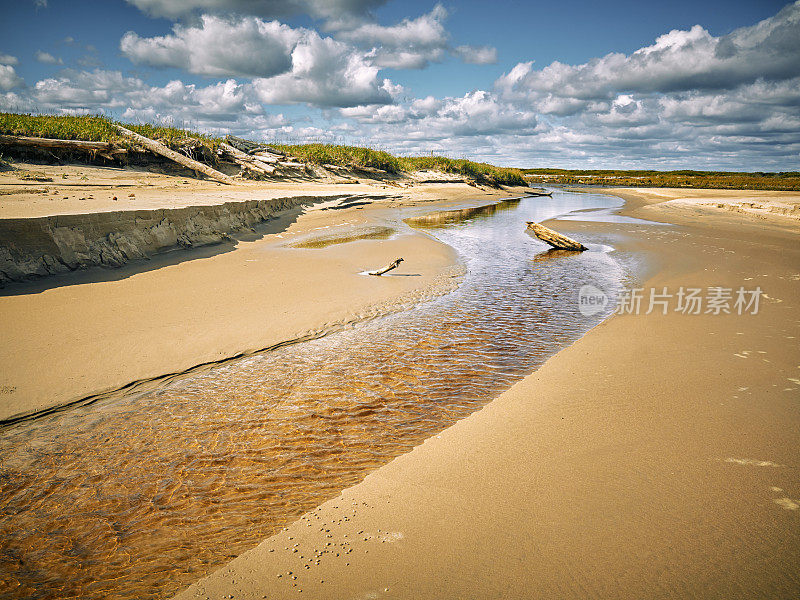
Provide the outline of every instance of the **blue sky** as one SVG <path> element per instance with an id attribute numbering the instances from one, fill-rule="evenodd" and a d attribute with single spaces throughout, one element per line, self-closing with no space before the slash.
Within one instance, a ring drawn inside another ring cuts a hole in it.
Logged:
<path id="1" fill-rule="evenodd" d="M 678 0 L 667 3 L 566 1 L 530 2 L 506 0 L 445 2 L 372 0 L 2 0 L 0 31 L 0 110 L 105 113 L 126 121 L 168 122 L 214 132 L 278 141 L 325 141 L 366 144 L 403 154 L 435 152 L 509 165 L 603 168 L 717 168 L 735 170 L 800 170 L 800 3 Z"/>

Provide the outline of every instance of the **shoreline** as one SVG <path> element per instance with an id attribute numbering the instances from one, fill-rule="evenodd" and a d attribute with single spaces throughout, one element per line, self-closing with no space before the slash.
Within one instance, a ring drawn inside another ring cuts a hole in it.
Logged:
<path id="1" fill-rule="evenodd" d="M 650 253 L 659 263 L 642 281 L 644 288 L 760 285 L 766 293 L 758 316 L 665 314 L 613 315 L 483 408 L 395 460 L 175 597 L 180 599 L 227 594 L 245 598 L 294 596 L 300 590 L 314 598 L 369 597 L 584 597 L 657 598 L 701 594 L 708 598 L 793 597 L 800 580 L 799 489 L 795 460 L 800 420 L 796 402 L 800 381 L 800 356 L 796 343 L 800 253 L 795 223 L 770 220 L 767 225 L 735 212 L 710 216 L 700 209 L 678 213 L 643 195 L 629 194 L 619 214 L 675 224 L 670 227 L 557 220 L 559 229 L 572 233 L 593 230 L 633 236 L 629 246 Z M 287 546 L 311 554 L 331 544 L 348 558 L 327 555 L 309 573 Z"/>
<path id="2" fill-rule="evenodd" d="M 285 344 L 318 337 L 350 323 L 397 310 L 407 304 L 424 301 L 454 289 L 462 269 L 454 251 L 440 242 L 399 222 L 400 209 L 410 214 L 497 201 L 512 194 L 523 195 L 524 189 L 482 190 L 463 184 L 430 184 L 386 191 L 382 185 L 359 184 L 357 193 L 373 195 L 372 204 L 333 210 L 317 205 L 299 215 L 290 211 L 256 226 L 260 232 L 235 235 L 231 241 L 192 249 L 166 252 L 113 269 L 92 268 L 9 286 L 0 293 L 0 318 L 8 324 L 0 354 L 0 385 L 4 391 L 0 408 L 0 423 L 8 423 L 143 388 L 154 382 Z M 372 227 L 384 227 L 395 232 L 386 239 L 363 239 L 330 245 L 324 250 L 292 247 L 291 241 L 308 241 L 332 231 L 365 232 Z M 401 255 L 406 259 L 403 270 L 419 277 L 364 277 L 358 273 L 384 264 Z M 195 195 L 184 190 L 177 199 L 164 190 L 144 200 L 143 205 L 185 204 Z M 315 192 L 324 198 L 343 193 L 343 185 L 315 186 Z M 247 198 L 267 193 L 252 185 Z M 215 196 L 217 203 L 227 200 L 231 190 L 222 190 L 224 196 Z M 305 184 L 293 184 L 295 194 L 306 190 Z M 272 186 L 285 194 L 286 183 Z"/>

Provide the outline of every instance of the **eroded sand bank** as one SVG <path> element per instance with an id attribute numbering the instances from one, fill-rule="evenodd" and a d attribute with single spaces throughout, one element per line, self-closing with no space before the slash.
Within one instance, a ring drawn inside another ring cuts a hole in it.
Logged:
<path id="1" fill-rule="evenodd" d="M 754 598 L 795 598 L 800 587 L 800 492 L 796 451 L 800 440 L 800 354 L 798 350 L 800 289 L 800 249 L 797 223 L 777 216 L 757 220 L 734 212 L 710 214 L 684 209 L 679 213 L 640 192 L 615 192 L 628 198 L 625 214 L 678 224 L 672 227 L 559 221 L 552 225 L 577 237 L 589 228 L 619 235 L 620 243 L 648 254 L 655 266 L 642 288 L 760 287 L 764 291 L 758 315 L 662 313 L 617 315 L 603 323 L 490 404 L 386 466 L 184 592 L 178 598 L 282 598 L 302 596 L 316 598 Z"/>

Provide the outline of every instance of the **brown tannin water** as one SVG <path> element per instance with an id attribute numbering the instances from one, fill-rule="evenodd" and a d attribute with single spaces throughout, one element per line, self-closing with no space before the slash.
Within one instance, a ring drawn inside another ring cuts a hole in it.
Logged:
<path id="1" fill-rule="evenodd" d="M 577 289 L 589 282 L 615 297 L 626 274 L 617 255 L 613 259 L 600 237 L 585 239 L 591 251 L 580 254 L 542 254 L 546 248 L 524 232 L 524 223 L 582 208 L 613 206 L 611 198 L 555 192 L 554 198 L 531 198 L 460 216 L 467 220 L 425 219 L 429 232 L 458 250 L 469 269 L 461 288 L 445 297 L 314 340 L 234 361 L 163 385 L 154 391 L 109 399 L 8 426 L 0 432 L 0 596 L 8 598 L 167 598 L 344 489 L 362 480 L 366 474 L 479 408 L 607 316 L 608 310 L 586 318 L 578 312 Z"/>

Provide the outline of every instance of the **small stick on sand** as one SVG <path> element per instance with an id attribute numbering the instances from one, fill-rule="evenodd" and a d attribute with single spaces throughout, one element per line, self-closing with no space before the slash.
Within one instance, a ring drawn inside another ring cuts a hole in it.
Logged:
<path id="1" fill-rule="evenodd" d="M 574 240 L 544 226 L 534 222 L 527 222 L 528 230 L 531 230 L 537 238 L 556 248 L 568 250 L 584 251 L 589 249 L 581 243 Z"/>
<path id="2" fill-rule="evenodd" d="M 376 271 L 370 272 L 367 274 L 375 276 L 380 276 L 387 272 L 392 270 L 398 267 L 400 263 L 405 259 L 399 258 L 390 263 L 390 264 Z"/>

